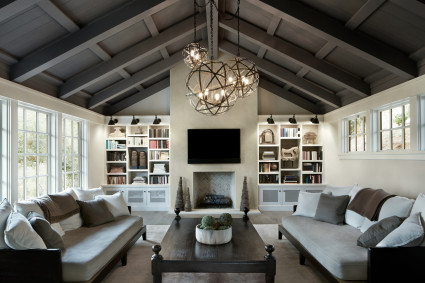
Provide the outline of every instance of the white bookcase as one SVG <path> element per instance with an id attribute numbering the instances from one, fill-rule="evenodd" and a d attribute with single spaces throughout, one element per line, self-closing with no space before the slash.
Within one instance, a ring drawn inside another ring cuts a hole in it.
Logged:
<path id="1" fill-rule="evenodd" d="M 169 190 L 170 134 L 170 128 L 168 124 L 161 124 L 157 125 L 140 123 L 137 125 L 120 125 L 106 126 L 106 135 L 105 139 L 106 153 L 106 176 L 104 188 L 107 194 L 112 194 L 118 191 L 123 191 L 126 201 L 135 210 L 169 210 Z M 136 159 L 136 163 L 131 161 Z"/>
<path id="2" fill-rule="evenodd" d="M 320 124 L 313 124 L 310 122 L 303 122 L 296 124 L 291 124 L 288 122 L 274 124 L 258 123 L 258 179 L 260 206 L 259 208 L 263 210 L 292 210 L 293 205 L 297 204 L 299 192 L 303 191 L 320 192 L 325 188 L 323 176 L 323 147 L 321 143 L 321 133 Z M 297 159 L 293 157 L 297 155 Z"/>

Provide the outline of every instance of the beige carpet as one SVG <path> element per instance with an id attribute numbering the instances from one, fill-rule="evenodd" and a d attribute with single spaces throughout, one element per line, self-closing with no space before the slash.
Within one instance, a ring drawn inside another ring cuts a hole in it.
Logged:
<path id="1" fill-rule="evenodd" d="M 254 225 L 264 242 L 275 246 L 275 252 L 272 254 L 276 257 L 277 263 L 277 271 L 275 279 L 276 283 L 286 282 L 291 283 L 306 282 L 310 283 L 321 282 L 327 282 L 307 261 L 305 266 L 298 265 L 298 252 L 286 239 L 278 240 L 278 231 L 277 224 L 254 224 Z M 129 283 L 138 282 L 143 283 L 152 282 L 150 259 L 152 254 L 151 246 L 160 243 L 168 229 L 169 225 L 147 225 L 147 241 L 139 239 L 133 248 L 128 252 L 128 264 L 124 267 L 119 263 L 103 282 L 114 283 Z M 254 283 L 265 282 L 263 274 L 215 274 L 199 273 L 195 274 L 185 273 L 165 273 L 163 276 L 163 283 L 220 283 L 224 282 L 229 283 Z"/>

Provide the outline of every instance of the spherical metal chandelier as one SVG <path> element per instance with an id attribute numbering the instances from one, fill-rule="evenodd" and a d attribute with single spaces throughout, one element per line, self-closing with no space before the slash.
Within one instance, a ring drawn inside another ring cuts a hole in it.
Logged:
<path id="1" fill-rule="evenodd" d="M 235 86 L 235 94 L 240 98 L 244 98 L 248 96 L 252 93 L 256 91 L 259 81 L 259 73 L 254 63 L 250 60 L 243 57 L 238 56 L 231 60 L 229 64 L 231 70 L 235 73 L 235 77 L 229 77 L 229 83 L 233 83 Z"/>
<path id="2" fill-rule="evenodd" d="M 195 110 L 202 114 L 210 116 L 214 116 L 222 114 L 228 111 L 235 104 L 237 97 L 234 92 L 235 88 L 235 84 L 229 82 L 229 77 L 235 77 L 234 73 L 227 64 L 217 60 L 211 60 L 204 62 L 202 62 L 190 72 L 186 80 L 186 87 L 188 92 L 187 96 Z"/>
<path id="3" fill-rule="evenodd" d="M 202 47 L 199 43 L 191 43 L 187 45 L 186 45 L 182 52 L 184 59 L 184 61 L 188 67 L 193 68 L 198 65 L 203 61 L 207 60 L 208 56 L 208 52 L 206 48 Z"/>

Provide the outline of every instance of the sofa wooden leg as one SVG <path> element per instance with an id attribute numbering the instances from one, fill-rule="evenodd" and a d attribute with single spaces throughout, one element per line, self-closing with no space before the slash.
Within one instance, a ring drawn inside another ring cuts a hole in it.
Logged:
<path id="1" fill-rule="evenodd" d="M 142 235 L 143 240 L 146 240 L 146 233 L 145 231 Z"/>
<path id="2" fill-rule="evenodd" d="M 127 264 L 127 252 L 121 259 L 122 266 L 126 266 Z"/>
<path id="3" fill-rule="evenodd" d="M 303 256 L 300 252 L 299 254 L 299 261 L 300 265 L 305 265 L 305 259 L 304 254 Z"/>
<path id="4" fill-rule="evenodd" d="M 282 234 L 279 230 L 278 237 L 278 239 L 281 240 L 282 238 Z"/>

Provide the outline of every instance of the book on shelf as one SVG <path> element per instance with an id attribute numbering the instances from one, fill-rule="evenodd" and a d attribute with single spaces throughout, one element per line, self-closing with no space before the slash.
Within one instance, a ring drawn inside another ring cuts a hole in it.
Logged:
<path id="1" fill-rule="evenodd" d="M 299 137 L 300 129 L 301 128 L 282 128 L 281 131 L 281 137 Z"/>
<path id="2" fill-rule="evenodd" d="M 321 184 L 322 182 L 322 175 L 303 175 L 303 180 L 305 184 Z"/>
<path id="3" fill-rule="evenodd" d="M 169 140 L 150 140 L 149 143 L 149 147 L 152 149 L 168 149 L 169 147 Z"/>
<path id="4" fill-rule="evenodd" d="M 323 156 L 323 151 L 319 150 L 320 151 L 304 151 L 302 152 L 304 161 L 305 160 L 322 160 Z"/>
<path id="5" fill-rule="evenodd" d="M 294 184 L 298 183 L 298 177 L 295 175 L 285 175 L 283 181 L 283 183 L 296 183 Z"/>
<path id="6" fill-rule="evenodd" d="M 167 173 L 166 170 L 165 164 L 160 164 L 156 163 L 158 164 L 154 164 L 153 173 L 162 174 Z"/>
<path id="7" fill-rule="evenodd" d="M 169 160 L 169 152 L 167 151 L 150 151 L 150 159 L 153 160 Z"/>
<path id="8" fill-rule="evenodd" d="M 272 175 L 266 174 L 259 176 L 259 183 L 267 184 L 268 183 L 277 183 L 279 182 L 279 178 L 277 174 Z"/>
<path id="9" fill-rule="evenodd" d="M 133 178 L 133 183 L 131 184 L 146 184 L 146 177 L 140 176 L 135 176 L 137 177 Z"/>
<path id="10" fill-rule="evenodd" d="M 126 161 L 126 152 L 108 152 L 107 155 L 107 161 Z"/>
<path id="11" fill-rule="evenodd" d="M 108 179 L 108 184 L 126 184 L 126 177 L 124 176 L 109 176 Z"/>
<path id="12" fill-rule="evenodd" d="M 149 129 L 149 137 L 152 138 L 169 138 L 169 129 Z"/>
<path id="13" fill-rule="evenodd" d="M 150 176 L 150 184 L 168 184 L 169 182 L 169 177 L 168 175 L 166 176 Z"/>
<path id="14" fill-rule="evenodd" d="M 126 148 L 126 144 L 125 143 L 121 143 L 115 140 L 106 140 L 106 149 L 124 149 Z"/>
<path id="15" fill-rule="evenodd" d="M 147 147 L 148 145 L 148 141 L 147 137 L 128 137 L 127 140 L 127 144 L 128 146 L 139 147 Z"/>
<path id="16" fill-rule="evenodd" d="M 264 151 L 262 155 L 262 159 L 265 160 L 276 160 L 275 153 L 272 151 Z"/>

